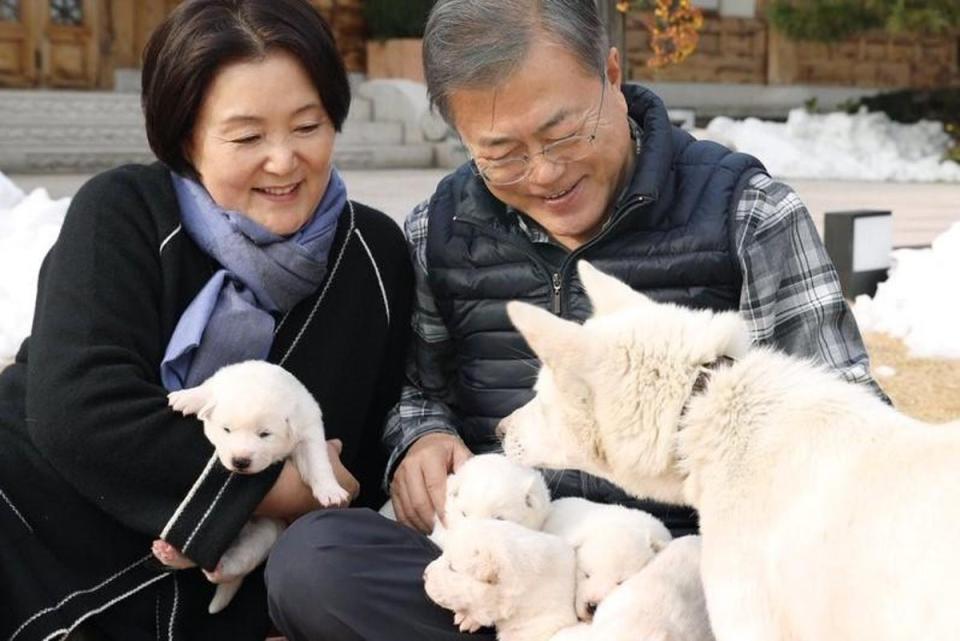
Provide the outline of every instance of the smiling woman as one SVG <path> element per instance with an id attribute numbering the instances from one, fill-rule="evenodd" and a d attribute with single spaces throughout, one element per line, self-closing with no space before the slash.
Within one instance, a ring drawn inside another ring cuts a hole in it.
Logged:
<path id="1" fill-rule="evenodd" d="M 386 412 L 398 399 L 408 334 L 412 271 L 401 231 L 386 215 L 352 201 L 333 163 L 334 140 L 350 106 L 349 84 L 330 30 L 307 0 L 191 0 L 180 5 L 156 31 L 144 54 L 142 99 L 149 142 L 160 163 L 120 167 L 93 178 L 75 197 L 41 276 L 33 332 L 0 379 L 0 641 L 101 638 L 131 641 L 153 639 L 262 640 L 269 629 L 265 590 L 259 570 L 252 573 L 227 608 L 214 617 L 205 612 L 214 588 L 196 566 L 225 581 L 217 563 L 252 515 L 291 520 L 320 506 L 289 461 L 252 475 L 228 471 L 217 460 L 197 418 L 181 416 L 168 407 L 167 393 L 195 386 L 226 365 L 253 359 L 277 363 L 298 378 L 321 406 L 333 473 L 359 506 L 380 506 L 385 458 L 378 443 Z"/>

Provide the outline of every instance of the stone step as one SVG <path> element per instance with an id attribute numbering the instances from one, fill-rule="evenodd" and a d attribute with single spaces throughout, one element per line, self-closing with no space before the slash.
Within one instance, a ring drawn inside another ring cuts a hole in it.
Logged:
<path id="1" fill-rule="evenodd" d="M 93 173 L 128 163 L 150 163 L 156 159 L 146 147 L 109 145 L 45 146 L 35 146 L 11 150 L 0 143 L 0 171 L 10 174 L 15 173 L 33 174 L 40 173 Z M 340 169 L 377 169 L 430 168 L 435 166 L 435 146 L 429 143 L 398 145 L 352 145 L 335 147 L 334 162 Z"/>
<path id="2" fill-rule="evenodd" d="M 362 122 L 356 122 L 348 119 L 337 139 L 337 145 L 400 145 L 404 143 L 404 124 L 396 122 L 378 122 L 374 121 Z"/>
<path id="3" fill-rule="evenodd" d="M 4 90 L 0 91 L 0 126 L 28 124 L 69 124 L 76 123 L 133 124 L 144 125 L 139 95 L 130 93 L 35 90 Z M 354 96 L 345 125 L 358 124 L 371 121 L 373 117 L 373 102 L 360 96 Z"/>

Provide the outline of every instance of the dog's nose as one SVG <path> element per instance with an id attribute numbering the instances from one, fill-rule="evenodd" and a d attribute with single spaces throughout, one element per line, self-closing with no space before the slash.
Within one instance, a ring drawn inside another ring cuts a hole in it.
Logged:
<path id="1" fill-rule="evenodd" d="M 238 471 L 243 471 L 250 467 L 252 462 L 251 458 L 247 457 L 234 457 L 231 461 L 234 468 Z"/>
<path id="2" fill-rule="evenodd" d="M 588 602 L 586 605 L 586 610 L 589 616 L 593 617 L 596 611 L 597 607 L 597 603 L 593 602 Z"/>

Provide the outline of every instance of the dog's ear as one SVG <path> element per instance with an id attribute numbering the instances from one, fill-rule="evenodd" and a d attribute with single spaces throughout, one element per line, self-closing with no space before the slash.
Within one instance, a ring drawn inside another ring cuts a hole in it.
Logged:
<path id="1" fill-rule="evenodd" d="M 208 389 L 205 385 L 195 387 L 172 392 L 168 394 L 168 404 L 174 410 L 186 415 L 196 414 L 201 421 L 206 421 L 214 408 L 215 404 Z"/>
<path id="2" fill-rule="evenodd" d="M 600 271 L 584 260 L 579 260 L 578 265 L 578 274 L 592 305 L 594 316 L 601 316 L 652 303 L 649 298 L 637 292 L 621 281 Z"/>
<path id="3" fill-rule="evenodd" d="M 584 329 L 577 323 L 560 318 L 541 308 L 525 303 L 514 301 L 507 304 L 506 308 L 509 318 L 541 361 L 556 369 L 566 359 L 575 358 L 574 353 L 579 345 L 584 345 L 586 341 L 578 340 Z"/>

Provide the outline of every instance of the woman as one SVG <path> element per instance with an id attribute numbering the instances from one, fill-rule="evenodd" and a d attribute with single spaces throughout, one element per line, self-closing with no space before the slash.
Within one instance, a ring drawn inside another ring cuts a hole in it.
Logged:
<path id="1" fill-rule="evenodd" d="M 150 544 L 157 538 L 209 571 L 251 514 L 264 514 L 292 520 L 318 506 L 290 463 L 254 475 L 230 475 L 215 459 L 198 421 L 167 408 L 167 392 L 198 383 L 224 364 L 255 358 L 278 363 L 298 377 L 320 403 L 338 481 L 356 497 L 352 505 L 375 506 L 384 500 L 378 487 L 385 461 L 378 442 L 384 415 L 398 398 L 413 279 L 402 233 L 385 215 L 348 200 L 344 184 L 332 165 L 333 138 L 347 115 L 350 95 L 345 71 L 328 27 L 306 0 L 192 0 L 181 5 L 155 32 L 144 55 L 143 100 L 149 142 L 160 163 L 114 169 L 94 178 L 79 191 L 41 273 L 33 331 L 14 364 L 0 376 L 0 640 L 21 641 L 61 638 L 262 640 L 269 630 L 262 576 L 250 575 L 228 608 L 214 617 L 205 612 L 214 588 L 197 568 L 174 571 L 153 558 Z"/>

